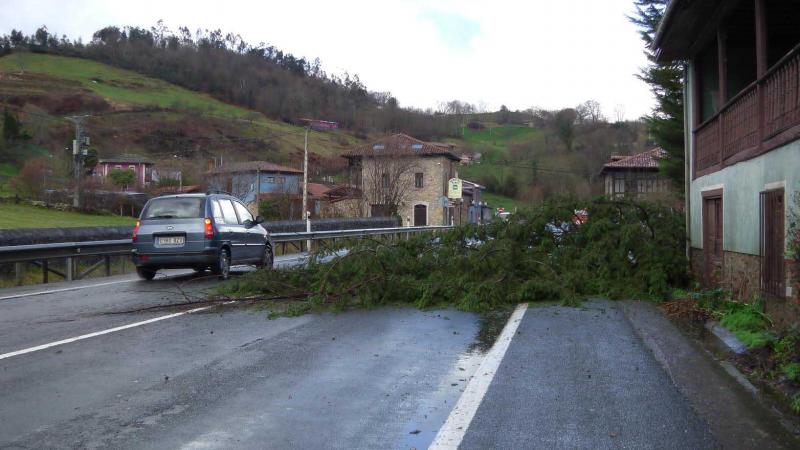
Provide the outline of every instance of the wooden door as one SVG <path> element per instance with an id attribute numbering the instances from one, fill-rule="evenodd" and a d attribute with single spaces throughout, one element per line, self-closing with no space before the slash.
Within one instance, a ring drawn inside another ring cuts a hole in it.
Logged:
<path id="1" fill-rule="evenodd" d="M 716 197 L 704 198 L 703 205 L 703 240 L 704 262 L 704 283 L 706 287 L 714 287 L 719 285 L 723 267 L 723 223 L 722 196 Z"/>
<path id="2" fill-rule="evenodd" d="M 414 226 L 427 226 L 427 205 L 414 205 Z"/>
<path id="3" fill-rule="evenodd" d="M 762 292 L 765 298 L 781 298 L 785 296 L 785 283 L 784 250 L 785 246 L 784 225 L 785 212 L 784 203 L 784 189 L 763 191 L 760 198 L 761 222 L 760 240 L 761 256 L 761 284 Z"/>

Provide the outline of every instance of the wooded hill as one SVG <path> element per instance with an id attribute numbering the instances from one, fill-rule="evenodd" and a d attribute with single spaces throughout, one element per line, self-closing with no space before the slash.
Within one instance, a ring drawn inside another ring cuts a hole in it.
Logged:
<path id="1" fill-rule="evenodd" d="M 422 139 L 452 141 L 467 155 L 481 154 L 480 163 L 462 167 L 463 177 L 486 185 L 491 193 L 488 198 L 507 205 L 509 200 L 536 201 L 554 193 L 588 195 L 594 191 L 600 168 L 612 153 L 627 154 L 649 148 L 644 125 L 640 122 L 609 121 L 602 116 L 598 103 L 591 102 L 558 111 L 539 110 L 511 111 L 504 106 L 497 112 L 480 112 L 472 105 L 457 101 L 442 103 L 436 112 L 402 109 L 390 94 L 370 92 L 355 77 L 326 75 L 318 61 L 310 62 L 266 45 L 251 46 L 235 35 L 207 32 L 171 34 L 160 25 L 151 29 L 109 27 L 98 31 L 90 44 L 55 38 L 44 27 L 30 37 L 16 31 L 0 38 L 0 101 L 21 122 L 23 133 L 0 140 L 0 178 L 9 179 L 28 159 L 45 154 L 66 161 L 75 127 L 64 116 L 91 113 L 85 127 L 101 157 L 134 152 L 184 169 L 186 184 L 200 182 L 210 160 L 221 157 L 226 161 L 266 160 L 301 167 L 304 129 L 293 122 L 304 116 L 340 121 L 344 129 L 330 133 L 310 132 L 312 180 L 319 181 L 342 173 L 344 160 L 338 156 L 354 144 L 379 135 L 400 131 Z"/>

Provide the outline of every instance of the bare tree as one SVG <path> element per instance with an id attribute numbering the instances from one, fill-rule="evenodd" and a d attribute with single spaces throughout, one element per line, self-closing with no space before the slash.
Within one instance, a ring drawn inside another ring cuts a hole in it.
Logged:
<path id="1" fill-rule="evenodd" d="M 619 104 L 615 107 L 614 111 L 616 122 L 623 122 L 625 119 L 625 109 L 624 105 L 620 104 Z"/>
<path id="2" fill-rule="evenodd" d="M 362 189 L 365 203 L 376 212 L 390 215 L 397 214 L 399 208 L 407 199 L 410 191 L 414 185 L 414 175 L 419 169 L 416 158 L 399 152 L 395 152 L 387 154 L 365 157 L 363 162 Z"/>
<path id="3" fill-rule="evenodd" d="M 589 118 L 591 122 L 595 124 L 606 120 L 603 116 L 601 104 L 595 100 L 588 100 L 583 104 L 589 114 Z"/>

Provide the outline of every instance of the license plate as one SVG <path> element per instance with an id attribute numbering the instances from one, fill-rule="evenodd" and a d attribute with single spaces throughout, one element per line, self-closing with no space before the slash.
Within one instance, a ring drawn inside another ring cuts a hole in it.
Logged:
<path id="1" fill-rule="evenodd" d="M 158 237 L 156 242 L 160 245 L 168 245 L 177 246 L 184 245 L 185 241 L 185 237 L 181 236 L 171 236 L 167 237 Z"/>

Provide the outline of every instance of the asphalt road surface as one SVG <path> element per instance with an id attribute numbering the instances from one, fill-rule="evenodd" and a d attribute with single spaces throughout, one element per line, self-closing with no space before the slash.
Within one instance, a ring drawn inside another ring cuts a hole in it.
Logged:
<path id="1" fill-rule="evenodd" d="M 126 277 L 0 290 L 0 448 L 155 448 L 159 449 L 262 448 L 422 449 L 443 436 L 453 420 L 469 418 L 463 427 L 451 427 L 443 448 L 770 448 L 791 447 L 793 438 L 776 425 L 765 409 L 740 392 L 729 376 L 705 367 L 702 378 L 733 396 L 722 398 L 722 390 L 696 388 L 680 374 L 714 361 L 697 349 L 679 347 L 687 341 L 648 305 L 590 301 L 584 308 L 534 307 L 516 312 L 497 344 L 485 354 L 479 334 L 485 323 L 476 315 L 453 311 L 420 311 L 403 307 L 268 320 L 264 310 L 231 306 L 210 308 L 187 313 L 186 309 L 108 314 L 166 303 L 178 303 L 215 285 L 213 280 L 183 274 L 149 283 Z M 659 355 L 665 345 L 687 352 L 680 359 L 701 358 L 688 367 Z M 735 436 L 736 429 L 747 433 L 749 440 Z M 666 336 L 679 342 L 660 342 Z"/>

